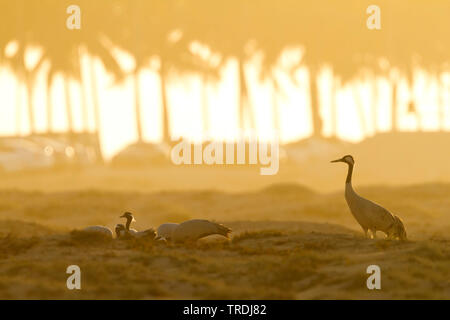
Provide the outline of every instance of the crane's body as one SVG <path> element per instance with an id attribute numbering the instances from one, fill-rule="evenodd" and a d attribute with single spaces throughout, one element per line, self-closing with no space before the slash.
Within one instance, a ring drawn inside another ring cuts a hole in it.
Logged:
<path id="1" fill-rule="evenodd" d="M 167 240 L 171 240 L 172 235 L 173 231 L 180 225 L 177 223 L 164 223 L 157 228 L 157 237 L 163 239 Z"/>
<path id="2" fill-rule="evenodd" d="M 140 231 L 136 231 L 138 230 L 132 229 L 128 230 L 128 231 L 132 237 L 139 238 L 147 238 L 154 239 L 156 235 L 155 230 L 151 228 L 146 230 Z"/>
<path id="3" fill-rule="evenodd" d="M 192 219 L 179 224 L 174 223 L 170 223 L 162 224 L 157 230 L 157 237 L 176 242 L 196 241 L 201 238 L 211 235 L 221 235 L 227 237 L 232 230 L 220 224 L 206 220 L 200 219 Z"/>
<path id="4" fill-rule="evenodd" d="M 393 215 L 388 210 L 373 202 L 358 195 L 353 189 L 351 184 L 347 182 L 345 189 L 345 198 L 352 214 L 363 229 L 366 234 L 369 229 L 375 235 L 377 230 L 386 232 L 393 225 L 395 220 Z"/>
<path id="5" fill-rule="evenodd" d="M 108 238 L 112 238 L 113 237 L 113 233 L 112 232 L 108 227 L 102 226 L 96 225 L 98 226 L 90 226 L 83 229 L 83 232 L 97 234 L 102 235 Z"/>
<path id="6" fill-rule="evenodd" d="M 375 203 L 358 195 L 354 190 L 352 186 L 352 176 L 354 163 L 353 156 L 347 155 L 340 159 L 335 160 L 331 162 L 343 162 L 348 164 L 348 170 L 345 187 L 345 198 L 351 212 L 364 231 L 366 237 L 368 237 L 368 230 L 370 230 L 374 238 L 376 238 L 376 231 L 383 231 L 390 238 L 399 238 L 403 240 L 406 239 L 406 232 L 403 224 L 400 219 L 392 214 L 386 209 Z"/>

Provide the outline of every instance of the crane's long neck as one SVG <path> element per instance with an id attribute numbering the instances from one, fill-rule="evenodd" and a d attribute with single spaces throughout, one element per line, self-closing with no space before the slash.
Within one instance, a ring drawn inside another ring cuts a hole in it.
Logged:
<path id="1" fill-rule="evenodd" d="M 132 220 L 132 218 L 131 217 L 127 217 L 126 230 L 130 231 L 129 230 Z"/>
<path id="2" fill-rule="evenodd" d="M 352 199 L 356 196 L 356 194 L 354 190 L 353 191 L 352 182 L 353 164 L 348 164 L 348 170 L 345 187 L 345 196 L 347 201 L 349 205 L 350 206 L 353 201 L 349 200 Z"/>
<path id="3" fill-rule="evenodd" d="M 352 179 L 353 167 L 354 165 L 352 164 L 348 164 L 348 171 L 346 180 L 346 184 L 350 184 L 351 186 Z"/>

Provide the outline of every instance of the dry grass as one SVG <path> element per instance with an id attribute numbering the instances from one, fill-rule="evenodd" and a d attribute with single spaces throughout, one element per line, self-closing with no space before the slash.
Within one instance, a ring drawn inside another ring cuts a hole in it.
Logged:
<path id="1" fill-rule="evenodd" d="M 205 298 L 210 299 L 320 299 L 329 298 L 398 299 L 402 298 L 449 299 L 450 241 L 448 234 L 449 224 L 446 209 L 450 204 L 443 189 L 450 190 L 448 185 L 428 185 L 398 188 L 374 187 L 360 191 L 390 208 L 402 217 L 408 231 L 409 241 L 369 240 L 365 239 L 347 209 L 341 193 L 320 195 L 301 187 L 282 185 L 255 192 L 233 194 L 218 192 L 161 192 L 149 194 L 130 192 L 103 192 L 97 191 L 50 193 L 10 191 L 0 193 L 0 272 L 0 299 L 37 298 L 98 299 L 102 298 L 127 299 Z M 194 217 L 216 219 L 234 230 L 230 241 L 219 241 L 213 237 L 188 245 L 167 244 L 145 240 L 135 241 L 110 240 L 88 236 L 75 230 L 88 225 L 101 224 L 113 227 L 123 210 L 134 211 L 137 219 L 136 228 L 143 229 L 170 221 L 175 222 Z M 366 267 L 372 264 L 380 265 L 382 272 L 382 291 L 369 291 L 366 287 Z M 80 265 L 82 272 L 82 290 L 69 291 L 66 287 L 66 267 L 73 264 Z M 17 220 L 8 220 L 12 215 Z"/>
<path id="2" fill-rule="evenodd" d="M 196 167 L 138 168 L 92 168 L 75 172 L 51 172 L 2 176 L 0 184 L 0 299 L 34 298 L 101 299 L 230 298 L 320 299 L 329 298 L 398 299 L 403 298 L 450 299 L 450 217 L 450 184 L 434 183 L 406 186 L 376 186 L 361 188 L 364 183 L 432 181 L 450 179 L 445 147 L 437 148 L 431 144 L 436 152 L 418 152 L 411 143 L 409 149 L 388 146 L 384 140 L 393 138 L 381 136 L 367 141 L 369 147 L 365 152 L 359 144 L 296 166 L 282 165 L 278 175 L 267 177 L 258 175 L 258 168 Z M 113 229 L 123 211 L 134 212 L 137 220 L 134 227 L 141 230 L 167 222 L 179 222 L 193 218 L 217 220 L 233 230 L 230 242 L 211 237 L 198 243 L 183 246 L 149 241 L 119 241 L 87 236 L 76 231 L 89 225 L 104 225 Z M 381 204 L 403 219 L 410 240 L 406 242 L 391 241 L 363 239 L 361 230 L 349 213 L 342 191 L 346 167 L 330 165 L 328 161 L 350 152 L 356 156 L 355 187 L 360 194 Z M 382 291 L 369 291 L 366 287 L 366 267 L 372 264 L 380 265 L 382 272 Z M 66 267 L 72 264 L 80 265 L 82 272 L 82 291 L 71 291 L 66 288 Z M 338 192 L 321 194 L 291 181 L 327 190 L 339 188 Z M 426 170 L 420 170 L 425 163 L 434 163 Z M 378 150 L 378 158 L 374 160 L 373 150 Z"/>
<path id="3" fill-rule="evenodd" d="M 349 231 L 339 234 L 327 234 L 319 232 L 320 227 L 313 233 L 277 232 L 264 230 L 244 233 L 228 242 L 201 243 L 186 246 L 147 241 L 90 241 L 66 234 L 20 239 L 2 238 L 0 245 L 4 256 L 0 265 L 0 297 L 4 299 L 25 298 L 75 298 L 87 299 L 100 298 L 129 299 L 156 298 L 261 299 L 334 298 L 449 298 L 448 276 L 450 253 L 448 243 L 428 241 L 410 241 L 403 243 L 384 240 L 373 241 L 356 237 Z M 70 291 L 65 288 L 66 267 L 72 264 L 80 265 L 82 272 L 82 291 Z M 367 290 L 365 268 L 371 264 L 378 264 L 382 269 L 382 290 L 377 292 Z M 296 226 L 300 228 L 304 223 L 298 222 Z M 387 243 L 381 249 L 379 243 Z"/>

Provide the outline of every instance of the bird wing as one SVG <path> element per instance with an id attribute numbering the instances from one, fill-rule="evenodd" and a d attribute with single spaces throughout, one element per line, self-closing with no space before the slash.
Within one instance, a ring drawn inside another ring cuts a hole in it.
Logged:
<path id="1" fill-rule="evenodd" d="M 394 218 L 392 214 L 386 209 L 376 203 L 366 199 L 363 200 L 366 200 L 365 210 L 366 216 L 370 223 L 371 227 L 380 230 L 385 230 L 394 223 Z"/>
<path id="2" fill-rule="evenodd" d="M 136 235 L 137 237 L 142 238 L 154 238 L 156 235 L 155 230 L 152 228 L 149 229 L 137 232 Z"/>
<path id="3" fill-rule="evenodd" d="M 173 237 L 175 241 L 196 240 L 209 235 L 218 234 L 227 237 L 232 230 L 220 224 L 206 220 L 198 219 L 192 219 L 194 220 L 189 220 L 182 223 L 175 229 L 173 233 Z"/>
<path id="4" fill-rule="evenodd" d="M 136 235 L 138 232 L 136 229 L 132 228 L 131 228 L 128 230 L 131 235 Z"/>
<path id="5" fill-rule="evenodd" d="M 91 233 L 100 233 L 106 235 L 104 236 L 108 236 L 112 237 L 113 235 L 112 231 L 107 227 L 103 226 L 90 226 L 83 229 L 83 231 Z"/>
<path id="6" fill-rule="evenodd" d="M 157 236 L 166 239 L 170 239 L 174 230 L 178 227 L 179 224 L 175 223 L 167 223 L 160 225 L 157 229 Z"/>

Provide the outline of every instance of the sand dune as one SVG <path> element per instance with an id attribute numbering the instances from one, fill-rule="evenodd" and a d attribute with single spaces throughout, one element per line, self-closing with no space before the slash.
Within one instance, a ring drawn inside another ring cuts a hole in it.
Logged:
<path id="1" fill-rule="evenodd" d="M 450 185 L 432 184 L 403 187 L 372 187 L 359 190 L 363 194 L 381 203 L 403 218 L 410 240 L 406 242 L 363 239 L 361 230 L 349 213 L 341 193 L 320 194 L 298 185 L 282 184 L 256 191 L 241 193 L 228 193 L 215 191 L 165 192 L 149 193 L 88 191 L 82 192 L 43 193 L 14 191 L 0 192 L 0 299 L 29 298 L 65 298 L 69 299 L 116 298 L 158 299 L 175 298 L 239 299 L 260 298 L 289 299 L 356 298 L 372 299 L 387 298 L 403 298 L 450 299 L 450 245 L 448 215 Z M 133 211 L 137 219 L 136 228 L 140 229 L 164 222 L 178 222 L 195 217 L 213 219 L 233 228 L 231 241 L 219 241 L 213 237 L 188 246 L 138 241 L 86 241 L 71 236 L 70 231 L 87 225 L 100 224 L 113 227 L 124 209 Z M 382 272 L 382 290 L 372 292 L 366 288 L 366 267 L 372 264 L 380 265 Z M 69 291 L 66 287 L 66 267 L 72 264 L 80 265 L 82 272 L 82 290 Z"/>

